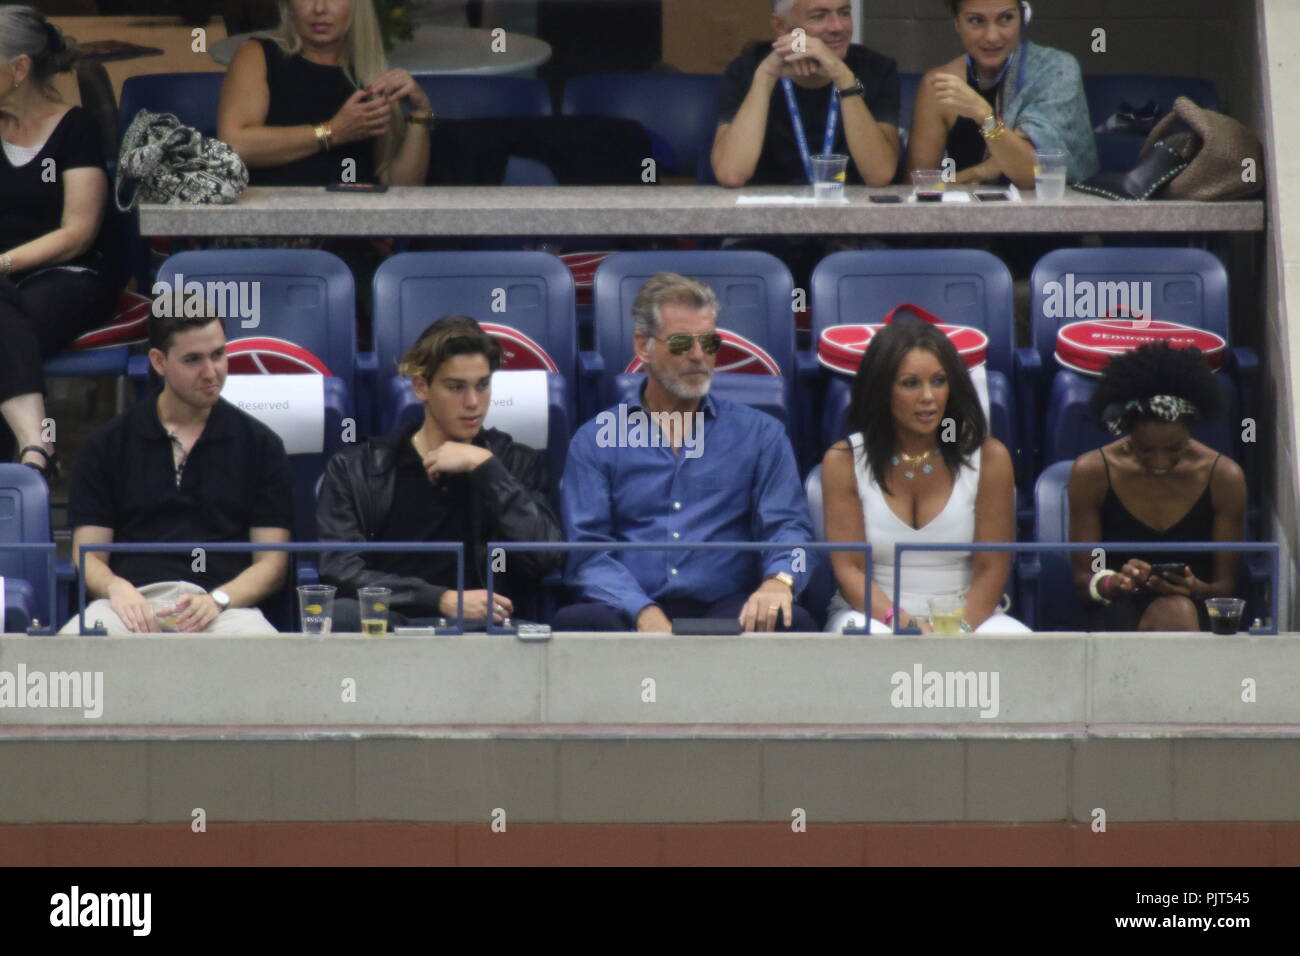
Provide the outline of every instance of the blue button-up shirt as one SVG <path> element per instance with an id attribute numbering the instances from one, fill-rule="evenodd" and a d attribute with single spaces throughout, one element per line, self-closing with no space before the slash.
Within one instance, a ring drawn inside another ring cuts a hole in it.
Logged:
<path id="1" fill-rule="evenodd" d="M 793 575 L 796 595 L 806 583 L 806 561 L 795 562 L 791 548 L 762 551 L 692 551 L 690 541 L 813 541 L 808 507 L 788 438 L 781 423 L 768 414 L 713 396 L 702 399 L 703 434 L 695 433 L 698 455 L 686 447 L 675 453 L 651 426 L 641 430 L 649 441 L 620 441 L 622 426 L 644 409 L 639 403 L 610 409 L 583 425 L 572 440 L 565 470 L 562 497 L 564 525 L 569 540 L 577 542 L 617 541 L 656 542 L 682 546 L 667 550 L 572 554 L 565 579 L 587 598 L 617 607 L 632 619 L 650 603 L 687 599 L 710 603 L 733 594 L 753 592 L 763 578 L 783 571 Z"/>

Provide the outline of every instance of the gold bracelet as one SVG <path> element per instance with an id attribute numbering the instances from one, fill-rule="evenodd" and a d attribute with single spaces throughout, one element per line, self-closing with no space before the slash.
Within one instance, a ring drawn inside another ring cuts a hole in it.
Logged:
<path id="1" fill-rule="evenodd" d="M 429 111 L 415 112 L 408 114 L 407 119 L 408 123 L 420 125 L 431 125 L 434 118 L 432 110 Z"/>
<path id="2" fill-rule="evenodd" d="M 993 130 L 987 133 L 983 133 L 986 141 L 991 142 L 1000 138 L 1007 133 L 1007 127 L 1000 118 Z"/>
<path id="3" fill-rule="evenodd" d="M 331 148 L 330 137 L 330 132 L 328 123 L 321 123 L 314 126 L 314 132 L 320 145 L 322 151 L 327 151 Z"/>

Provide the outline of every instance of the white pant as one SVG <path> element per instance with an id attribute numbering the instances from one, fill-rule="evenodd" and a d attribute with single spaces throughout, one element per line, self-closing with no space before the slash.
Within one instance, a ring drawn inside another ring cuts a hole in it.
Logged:
<path id="1" fill-rule="evenodd" d="M 221 613 L 202 633 L 251 635 L 279 633 L 257 608 L 232 608 Z M 109 599 L 96 599 L 86 606 L 85 618 L 88 629 L 98 624 L 106 629 L 109 635 L 119 636 L 133 634 L 113 610 Z M 194 583 L 183 582 L 160 582 L 143 586 L 138 589 L 146 598 L 173 602 L 184 594 L 206 594 L 206 590 Z M 61 629 L 60 634 L 80 634 L 79 618 L 75 616 Z"/>
<path id="2" fill-rule="evenodd" d="M 996 612 L 975 629 L 975 633 L 997 634 L 1032 633 L 1030 628 L 1007 614 Z M 831 615 L 826 628 L 827 632 L 840 633 L 847 626 L 862 627 L 866 616 L 862 613 L 851 609 L 846 609 Z M 873 618 L 871 622 L 870 634 L 893 634 L 893 627 Z"/>

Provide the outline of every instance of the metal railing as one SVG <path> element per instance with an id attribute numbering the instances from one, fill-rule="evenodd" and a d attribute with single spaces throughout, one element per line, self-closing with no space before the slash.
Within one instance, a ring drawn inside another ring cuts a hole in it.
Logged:
<path id="1" fill-rule="evenodd" d="M 895 546 L 894 568 L 893 605 L 898 608 L 901 592 L 901 563 L 904 552 L 962 552 L 1062 553 L 1089 552 L 1097 550 L 1133 553 L 1196 552 L 1267 553 L 1270 557 L 1270 613 L 1268 625 L 1250 633 L 1273 635 L 1278 634 L 1278 581 L 1280 573 L 1280 546 L 1275 542 L 1163 542 L 1084 542 L 973 542 L 956 545 L 949 543 L 903 543 Z"/>
<path id="2" fill-rule="evenodd" d="M 491 607 L 494 591 L 493 555 L 510 551 L 523 552 L 562 552 L 595 553 L 631 551 L 775 551 L 801 548 L 805 552 L 861 552 L 865 555 L 864 580 L 866 588 L 866 619 L 864 628 L 849 627 L 843 633 L 854 635 L 869 633 L 871 592 L 872 546 L 868 543 L 847 543 L 783 541 L 767 542 L 612 542 L 489 542 L 487 548 L 489 559 L 486 579 L 488 603 Z M 498 627 L 490 620 L 487 625 L 488 633 L 499 634 L 515 633 L 515 627 Z"/>
<path id="3" fill-rule="evenodd" d="M 457 610 L 455 627 L 437 628 L 438 633 L 463 634 L 464 548 L 463 543 L 409 542 L 334 542 L 295 542 L 273 543 L 236 542 L 142 543 L 82 544 L 79 555 L 79 602 L 78 617 L 80 634 L 105 634 L 104 628 L 87 629 L 85 619 L 86 597 L 86 556 L 91 552 L 136 554 L 186 552 L 221 553 L 276 552 L 300 553 L 343 552 L 385 553 L 429 553 L 446 552 L 455 553 L 457 560 Z"/>
<path id="4" fill-rule="evenodd" d="M 0 553 L 44 553 L 46 557 L 46 579 L 48 584 L 47 605 L 51 618 L 58 613 L 56 569 L 57 545 L 53 542 L 0 542 Z M 0 631 L 3 631 L 5 608 L 0 605 Z M 34 615 L 28 630 L 35 632 L 36 620 Z M 52 620 L 45 626 L 57 629 L 58 625 Z"/>

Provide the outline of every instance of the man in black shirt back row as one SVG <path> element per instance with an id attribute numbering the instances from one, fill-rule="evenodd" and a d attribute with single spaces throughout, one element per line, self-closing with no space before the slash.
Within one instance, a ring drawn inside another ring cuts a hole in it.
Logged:
<path id="1" fill-rule="evenodd" d="M 721 83 L 719 124 L 712 151 L 712 167 L 719 184 L 732 187 L 754 184 L 805 184 L 810 181 L 805 157 L 828 151 L 849 155 L 847 183 L 877 186 L 889 185 L 897 172 L 899 160 L 899 85 L 895 60 L 851 42 L 853 27 L 849 0 L 774 0 L 771 24 L 776 41 L 751 46 L 727 67 Z M 796 120 L 805 133 L 801 144 L 796 132 Z"/>

